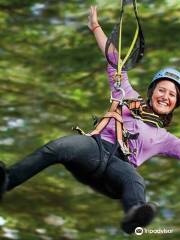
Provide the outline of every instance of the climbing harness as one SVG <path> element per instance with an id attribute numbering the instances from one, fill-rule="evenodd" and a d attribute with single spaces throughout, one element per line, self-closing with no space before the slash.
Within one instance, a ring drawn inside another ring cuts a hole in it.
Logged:
<path id="1" fill-rule="evenodd" d="M 158 127 L 163 128 L 164 126 L 164 122 L 162 118 L 158 115 L 153 112 L 147 105 L 143 98 L 139 96 L 137 99 L 125 99 L 124 101 L 124 105 L 126 105 L 129 109 L 134 118 L 139 119 L 144 122 L 155 127 Z M 135 104 L 139 106 L 137 107 L 131 107 L 131 103 L 132 105 L 133 103 L 137 103 Z"/>
<path id="2" fill-rule="evenodd" d="M 122 59 L 122 23 L 124 10 L 124 6 L 126 2 L 125 0 L 121 0 L 120 22 L 115 28 L 109 37 L 106 43 L 105 50 L 106 57 L 108 62 L 117 70 L 113 78 L 114 82 L 114 90 L 120 93 L 120 98 L 113 98 L 113 92 L 111 92 L 111 100 L 110 98 L 111 105 L 109 110 L 97 123 L 95 129 L 91 132 L 87 134 L 82 130 L 78 127 L 72 128 L 77 131 L 81 134 L 91 136 L 96 140 L 102 150 L 102 142 L 100 136 L 100 134 L 102 131 L 109 123 L 112 118 L 115 120 L 115 130 L 116 140 L 112 150 L 109 155 L 108 159 L 106 159 L 105 167 L 101 168 L 101 165 L 98 169 L 103 169 L 104 172 L 107 167 L 109 162 L 112 157 L 116 153 L 118 149 L 122 152 L 124 157 L 123 160 L 128 161 L 128 158 L 131 154 L 128 142 L 129 139 L 137 139 L 139 133 L 132 134 L 125 129 L 123 125 L 122 116 L 122 109 L 123 105 L 129 106 L 125 102 L 125 93 L 121 85 L 122 77 L 122 70 L 128 70 L 133 67 L 143 57 L 144 51 L 144 39 L 139 20 L 137 10 L 136 0 L 133 0 L 133 7 L 137 24 L 136 30 L 131 44 L 127 52 L 126 56 Z M 110 61 L 109 56 L 109 48 L 112 44 L 116 48 L 116 52 L 118 56 L 118 60 L 116 64 Z M 102 162 L 103 164 L 103 158 L 101 155 Z M 134 108 L 134 112 L 138 111 Z"/>
<path id="3" fill-rule="evenodd" d="M 99 134 L 106 127 L 112 117 L 115 119 L 115 124 L 116 142 L 115 147 L 115 152 L 120 145 L 121 150 L 125 156 L 129 156 L 131 153 L 128 144 L 128 139 L 134 139 L 136 135 L 131 134 L 124 128 L 122 118 L 122 108 L 124 104 L 125 93 L 121 86 L 122 74 L 122 70 L 126 70 L 132 67 L 142 58 L 144 51 L 144 40 L 139 20 L 137 11 L 136 0 L 133 0 L 133 6 L 135 14 L 137 25 L 134 37 L 128 51 L 124 58 L 122 58 L 122 25 L 124 9 L 125 1 L 121 0 L 120 22 L 118 26 L 118 30 L 115 28 L 112 33 L 108 39 L 106 44 L 105 51 L 106 57 L 108 61 L 117 71 L 113 77 L 114 83 L 114 90 L 118 91 L 120 94 L 119 100 L 118 98 L 114 98 L 111 91 L 111 106 L 109 110 L 97 125 L 94 131 L 91 132 L 90 135 Z M 108 51 L 111 44 L 113 44 L 116 49 L 118 57 L 117 65 L 113 64 L 110 60 L 108 55 Z"/>

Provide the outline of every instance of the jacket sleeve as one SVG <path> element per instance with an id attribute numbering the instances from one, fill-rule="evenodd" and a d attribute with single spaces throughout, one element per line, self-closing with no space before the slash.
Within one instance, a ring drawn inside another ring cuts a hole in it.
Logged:
<path id="1" fill-rule="evenodd" d="M 122 79 L 121 86 L 122 88 L 125 92 L 125 98 L 137 98 L 139 96 L 138 92 L 134 90 L 129 82 L 127 73 L 126 71 L 122 71 Z M 121 97 L 121 92 L 115 89 L 114 84 L 114 80 L 113 78 L 116 72 L 116 70 L 117 69 L 113 68 L 109 63 L 107 67 L 107 71 L 109 82 L 110 88 L 112 97 L 118 99 Z M 110 53 L 108 56 L 112 63 L 117 63 L 117 54 L 115 53 Z"/>
<path id="2" fill-rule="evenodd" d="M 167 134 L 164 140 L 164 143 L 161 150 L 161 154 L 164 155 L 171 157 L 173 157 L 179 159 L 180 159 L 180 139 L 172 134 L 168 133 Z"/>

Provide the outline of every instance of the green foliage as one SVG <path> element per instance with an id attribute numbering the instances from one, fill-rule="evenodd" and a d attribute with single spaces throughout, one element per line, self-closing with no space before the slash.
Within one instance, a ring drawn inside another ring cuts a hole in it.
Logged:
<path id="1" fill-rule="evenodd" d="M 79 125 L 86 129 L 92 128 L 91 121 L 91 114 L 102 114 L 109 105 L 109 90 L 105 71 L 106 62 L 97 47 L 94 39 L 87 27 L 87 20 L 88 8 L 94 1 L 73 0 L 69 1 L 63 0 L 42 1 L 32 0 L 27 1 L 17 0 L 0 0 L 0 92 L 1 96 L 0 109 L 1 116 L 0 123 L 0 132 L 1 158 L 9 165 L 48 141 L 63 135 L 70 134 L 72 125 Z M 119 223 L 122 213 L 118 203 L 102 197 L 76 182 L 63 168 L 57 166 L 48 169 L 18 189 L 8 194 L 1 208 L 1 216 L 7 220 L 4 227 L 18 230 L 16 239 L 83 239 L 111 239 L 115 240 L 130 239 L 119 230 Z M 162 67 L 170 65 L 178 68 L 180 61 L 179 49 L 180 29 L 178 1 L 159 0 L 159 1 L 144 0 L 139 3 L 139 10 L 146 41 L 146 55 L 142 62 L 133 70 L 129 72 L 129 78 L 135 88 L 145 96 L 147 87 L 154 73 Z M 151 227 L 171 227 L 175 228 L 179 227 L 178 217 L 179 211 L 178 176 L 178 162 L 173 160 L 155 158 L 141 168 L 142 175 L 147 179 L 148 189 L 148 198 L 161 204 L 160 214 Z M 119 1 L 97 0 L 100 22 L 107 34 L 112 30 L 113 26 L 119 19 Z M 131 40 L 134 29 L 134 17 L 131 6 L 127 6 L 124 24 L 123 45 L 125 50 Z M 168 130 L 180 137 L 179 120 L 179 109 L 175 115 L 173 127 Z M 165 239 L 179 239 L 175 233 Z M 6 230 L 2 227 L 0 234 L 3 239 Z M 151 235 L 144 235 L 142 239 L 152 239 Z M 164 239 L 164 235 L 156 235 L 157 240 Z"/>

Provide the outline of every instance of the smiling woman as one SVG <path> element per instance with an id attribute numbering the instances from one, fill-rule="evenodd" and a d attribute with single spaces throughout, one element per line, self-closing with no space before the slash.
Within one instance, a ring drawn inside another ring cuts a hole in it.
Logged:
<path id="1" fill-rule="evenodd" d="M 177 99 L 177 94 L 175 86 L 175 84 L 167 80 L 162 80 L 157 84 L 155 89 L 154 90 L 151 101 L 152 107 L 155 112 L 159 114 L 168 114 L 173 111 L 176 105 Z"/>
<path id="2" fill-rule="evenodd" d="M 164 69 L 159 71 L 154 77 L 148 89 L 148 105 L 152 108 L 155 113 L 159 114 L 164 121 L 164 126 L 168 126 L 170 124 L 173 114 L 174 109 L 179 106 L 180 102 L 180 92 L 179 88 L 180 82 L 180 73 L 176 70 L 173 68 L 166 68 Z"/>

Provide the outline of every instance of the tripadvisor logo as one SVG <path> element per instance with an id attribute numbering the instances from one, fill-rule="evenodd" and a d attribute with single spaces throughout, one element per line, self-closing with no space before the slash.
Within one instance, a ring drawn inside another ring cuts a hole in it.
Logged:
<path id="1" fill-rule="evenodd" d="M 139 227 L 138 226 L 135 230 L 135 234 L 138 235 L 142 235 L 143 233 L 143 228 Z"/>
<path id="2" fill-rule="evenodd" d="M 137 227 L 135 230 L 135 234 L 138 235 L 142 235 L 143 233 L 148 234 L 168 234 L 173 233 L 173 229 L 160 228 L 156 229 L 148 229 L 140 227 Z"/>

